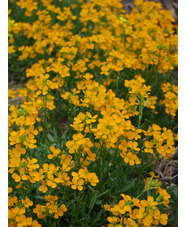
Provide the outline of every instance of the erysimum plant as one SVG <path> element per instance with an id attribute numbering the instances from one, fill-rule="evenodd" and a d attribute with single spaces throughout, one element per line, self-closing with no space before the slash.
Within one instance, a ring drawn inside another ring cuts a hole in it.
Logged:
<path id="1" fill-rule="evenodd" d="M 133 10 L 129 15 L 124 11 L 121 1 L 50 0 L 23 0 L 17 1 L 9 0 L 9 79 L 24 83 L 23 88 L 15 90 L 9 89 L 8 93 L 10 102 L 8 127 L 9 131 L 8 163 L 9 169 L 9 226 L 109 226 L 158 226 L 167 225 L 172 207 L 176 202 L 176 196 L 171 197 L 161 181 L 154 172 L 157 163 L 164 159 L 168 160 L 174 153 L 177 142 L 177 134 L 172 129 L 177 123 L 177 76 L 171 76 L 176 72 L 177 62 L 177 27 L 173 23 L 171 12 L 162 9 L 161 4 L 142 0 L 135 0 Z M 14 101 L 16 97 L 20 97 L 20 102 L 16 105 Z M 176 223 L 176 215 L 172 220 Z"/>

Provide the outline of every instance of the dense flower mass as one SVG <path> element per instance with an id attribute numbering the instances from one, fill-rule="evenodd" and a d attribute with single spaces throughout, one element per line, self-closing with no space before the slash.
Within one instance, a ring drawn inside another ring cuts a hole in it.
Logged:
<path id="1" fill-rule="evenodd" d="M 131 13 L 126 13 L 120 0 L 89 1 L 81 0 L 21 0 L 17 1 L 9 0 L 8 22 L 9 56 L 9 71 L 10 77 L 19 82 L 24 82 L 23 86 L 17 90 L 9 89 L 8 93 L 9 101 L 8 132 L 9 144 L 8 151 L 9 195 L 8 210 L 9 226 L 85 226 L 119 226 L 150 226 L 167 225 L 169 213 L 164 208 L 168 208 L 171 197 L 153 172 L 147 178 L 148 172 L 152 170 L 152 162 L 157 164 L 160 159 L 169 159 L 174 152 L 177 141 L 177 134 L 171 129 L 177 124 L 178 92 L 176 69 L 178 63 L 177 54 L 178 42 L 177 27 L 170 12 L 162 9 L 161 4 L 149 1 L 135 0 Z M 123 199 L 118 202 L 121 194 Z M 15 98 L 20 100 L 17 104 Z M 141 182 L 145 181 L 145 187 Z"/>

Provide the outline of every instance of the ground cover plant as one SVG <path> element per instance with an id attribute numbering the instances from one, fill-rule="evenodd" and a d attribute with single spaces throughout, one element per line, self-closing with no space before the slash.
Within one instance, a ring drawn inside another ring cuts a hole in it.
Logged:
<path id="1" fill-rule="evenodd" d="M 149 1 L 135 0 L 133 10 L 128 14 L 123 10 L 123 6 L 119 0 L 90 1 L 80 0 L 9 0 L 9 15 L 8 19 L 9 29 L 9 83 L 13 81 L 21 84 L 21 88 L 14 90 L 9 88 L 9 136 L 8 155 L 9 177 L 8 198 L 9 226 L 44 226 L 91 227 L 154 226 L 165 226 L 169 224 L 177 225 L 177 185 L 172 185 L 167 189 L 155 170 L 157 164 L 162 160 L 168 160 L 174 153 L 177 146 L 177 119 L 178 99 L 177 73 L 178 58 L 177 53 L 178 43 L 177 26 L 173 24 L 174 20 L 170 12 L 162 9 L 161 4 Z M 16 97 L 18 102 L 14 102 Z"/>

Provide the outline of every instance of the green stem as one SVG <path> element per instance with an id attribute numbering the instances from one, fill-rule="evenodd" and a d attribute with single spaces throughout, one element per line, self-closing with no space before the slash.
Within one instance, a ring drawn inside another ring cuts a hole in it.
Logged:
<path id="1" fill-rule="evenodd" d="M 136 198 L 137 199 L 143 194 L 147 191 L 145 187 L 142 191 Z"/>
<path id="2" fill-rule="evenodd" d="M 81 169 L 80 155 L 81 157 L 80 152 L 78 149 L 77 153 L 75 150 L 75 161 L 77 161 L 78 170 L 80 167 Z"/>
<path id="3" fill-rule="evenodd" d="M 80 204 L 81 191 L 78 191 L 78 197 L 76 197 L 77 207 L 75 215 L 75 223 L 73 224 L 76 224 L 79 218 Z"/>
<path id="4" fill-rule="evenodd" d="M 44 98 L 43 102 L 44 100 L 43 107 L 42 116 L 43 114 L 42 118 L 44 119 L 42 119 L 43 131 L 44 137 L 42 138 L 46 139 L 47 138 L 46 127 L 46 106 L 47 102 L 46 104 L 47 101 L 45 96 Z"/>
<path id="5" fill-rule="evenodd" d="M 143 102 L 143 98 L 141 98 L 139 106 L 139 118 L 137 127 L 139 130 L 141 122 L 143 114 L 143 107 L 144 109 Z"/>
<path id="6" fill-rule="evenodd" d="M 120 71 L 118 72 L 117 81 L 117 92 L 119 88 L 119 81 L 120 75 Z"/>

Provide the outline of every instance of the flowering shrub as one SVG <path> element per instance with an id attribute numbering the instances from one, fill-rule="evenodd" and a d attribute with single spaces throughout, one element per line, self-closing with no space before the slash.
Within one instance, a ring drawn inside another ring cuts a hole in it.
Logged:
<path id="1" fill-rule="evenodd" d="M 14 80 L 24 81 L 25 86 L 15 91 L 10 89 L 8 93 L 10 101 L 8 126 L 9 130 L 9 148 L 8 152 L 9 180 L 9 226 L 148 226 L 166 225 L 168 221 L 168 212 L 166 212 L 171 197 L 153 171 L 156 167 L 154 163 L 162 159 L 169 159 L 174 152 L 177 141 L 177 134 L 171 130 L 177 123 L 178 94 L 177 87 L 177 77 L 173 76 L 177 66 L 177 26 L 173 24 L 173 19 L 170 12 L 162 9 L 161 4 L 147 1 L 139 0 L 134 1 L 135 6 L 130 14 L 126 14 L 120 1 L 74 0 L 23 0 L 17 1 L 9 0 L 9 73 L 13 75 Z M 20 103 L 15 106 L 14 101 L 15 96 L 22 97 Z M 123 199 L 119 201 L 121 195 Z"/>

